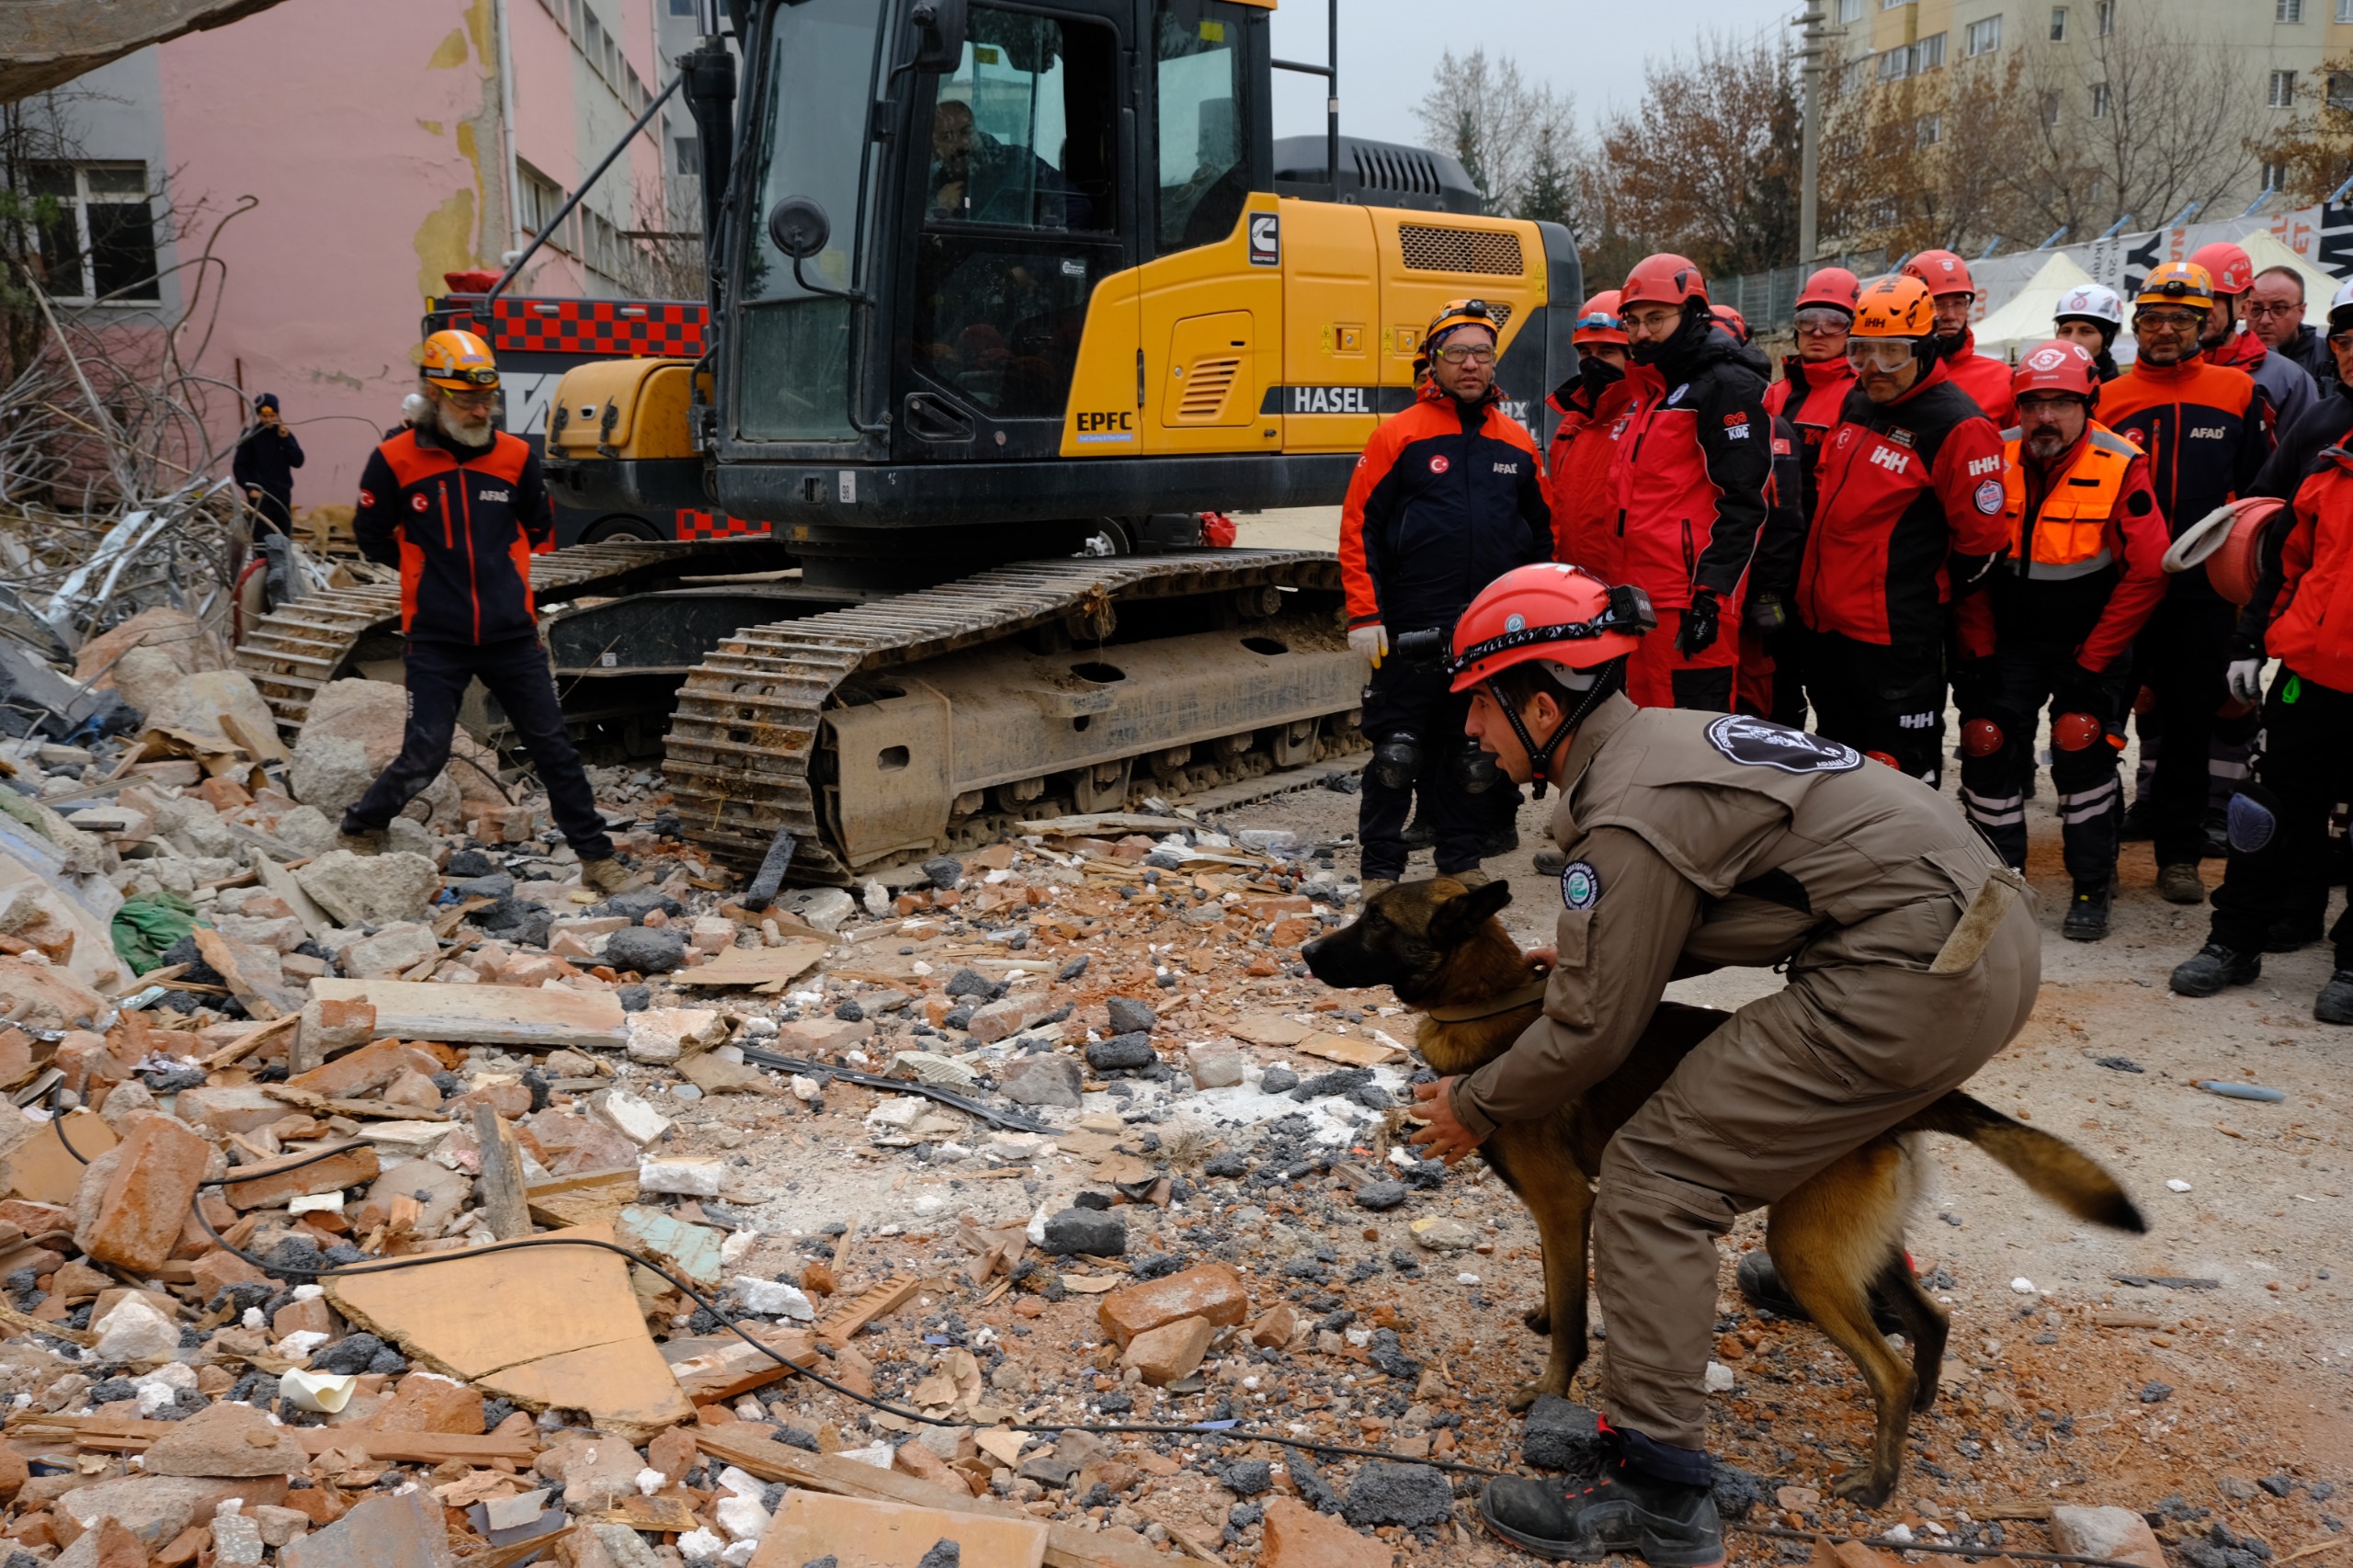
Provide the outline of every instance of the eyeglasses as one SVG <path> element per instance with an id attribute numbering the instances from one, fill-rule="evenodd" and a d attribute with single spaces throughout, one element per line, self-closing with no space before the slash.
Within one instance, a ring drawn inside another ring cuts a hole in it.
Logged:
<path id="1" fill-rule="evenodd" d="M 1846 347 L 1846 356 L 1849 362 L 1858 366 L 1870 366 L 1883 369 L 1894 369 L 1915 357 L 1915 340 L 1850 339 Z"/>
<path id="2" fill-rule="evenodd" d="M 2162 331 L 2183 331 L 2198 329 L 2203 325 L 2204 318 L 2200 313 L 2178 311 L 2144 312 L 2135 314 L 2133 324 L 2135 333 L 2152 329 Z"/>
<path id="3" fill-rule="evenodd" d="M 1851 318 L 1844 312 L 1832 308 L 1812 308 L 1797 312 L 1794 319 L 1796 329 L 1802 333 L 1817 335 L 1847 333 L 1851 328 Z"/>
<path id="4" fill-rule="evenodd" d="M 495 388 L 463 391 L 443 388 L 442 392 L 446 400 L 457 406 L 468 408 L 486 407 L 495 401 L 497 394 Z"/>
<path id="5" fill-rule="evenodd" d="M 1496 350 L 1493 346 L 1480 345 L 1476 346 L 1449 346 L 1438 350 L 1436 357 L 1449 365 L 1461 365 L 1466 362 L 1473 362 L 1483 364 L 1492 363 L 1496 357 Z"/>
<path id="6" fill-rule="evenodd" d="M 2301 317 L 2304 307 L 2301 304 L 2269 304 L 2259 302 L 2250 302 L 2245 308 L 2245 312 L 2250 318 L 2277 316 L 2289 317 Z"/>
<path id="7" fill-rule="evenodd" d="M 1661 331 L 1679 322 L 1681 318 L 1681 312 L 1661 310 L 1640 313 L 1627 312 L 1620 317 L 1628 329 L 1639 329 L 1646 335 Z"/>
<path id="8" fill-rule="evenodd" d="M 2326 341 L 2334 347 L 2342 347 L 2353 343 L 2353 325 L 2334 330 L 2327 335 Z"/>

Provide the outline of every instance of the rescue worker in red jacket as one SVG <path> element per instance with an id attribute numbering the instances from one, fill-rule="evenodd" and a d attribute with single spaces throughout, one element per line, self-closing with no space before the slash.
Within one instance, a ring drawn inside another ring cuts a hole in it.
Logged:
<path id="1" fill-rule="evenodd" d="M 1925 284 L 1901 276 L 1881 278 L 1862 290 L 1847 353 L 1859 379 L 1825 446 L 1817 473 L 1818 502 L 1801 567 L 1797 608 L 1808 631 L 1802 666 L 1818 732 L 1932 784 L 1940 778 L 1945 692 L 1946 603 L 1980 584 L 2006 546 L 2001 435 L 1952 380 L 1936 344 L 1934 310 Z"/>
<path id="2" fill-rule="evenodd" d="M 1794 612 L 1795 575 L 1817 503 L 1816 472 L 1824 441 L 1837 423 L 1855 378 L 1845 354 L 1860 286 L 1853 272 L 1831 266 L 1815 271 L 1799 290 L 1794 322 L 1797 353 L 1781 360 L 1783 379 L 1768 387 L 1766 407 L 1776 418 L 1776 483 L 1783 471 L 1780 425 L 1786 425 L 1794 442 L 1796 489 L 1782 488 L 1779 502 L 1796 501 L 1801 528 L 1792 540 L 1762 542 L 1751 593 L 1750 622 L 1760 619 L 1756 601 L 1770 592 L 1780 596 L 1784 611 L 1779 631 L 1759 631 L 1745 623 L 1740 707 L 1797 729 L 1805 728 L 1806 710 L 1801 664 L 1805 634 Z M 1787 571 L 1777 569 L 1786 555 Z"/>
<path id="3" fill-rule="evenodd" d="M 2209 362 L 2246 371 L 2269 403 L 2276 434 L 2293 425 L 2318 399 L 2318 387 L 2310 372 L 2287 356 L 2272 353 L 2261 338 L 2245 328 L 2245 311 L 2256 277 L 2252 261 L 2243 247 L 2229 242 L 2215 242 L 2192 253 L 2188 260 L 2208 269 L 2217 301 L 2200 337 L 2203 356 Z"/>
<path id="4" fill-rule="evenodd" d="M 2169 261 L 2147 275 L 2136 298 L 2132 328 L 2139 348 L 2134 364 L 2101 392 L 2104 422 L 2147 454 L 2160 507 L 2175 536 L 2226 501 L 2248 490 L 2270 449 L 2267 406 L 2245 372 L 2207 363 L 2199 354 L 2200 335 L 2214 305 L 2211 277 L 2199 264 Z M 2234 615 L 2199 567 L 2172 576 L 2165 597 L 2136 644 L 2136 680 L 2154 699 L 2142 730 L 2145 746 L 2152 719 L 2164 741 L 2145 800 L 2157 864 L 2157 892 L 2171 903 L 2199 903 L 2206 895 L 2197 865 L 2204 850 L 2210 745 L 2219 713 L 2232 700 L 2223 682 Z"/>
<path id="5" fill-rule="evenodd" d="M 2239 700 L 2262 703 L 2261 747 L 2254 781 L 2232 799 L 2227 812 L 2228 855 L 2205 946 L 2171 972 L 2171 989 L 2188 996 L 2203 996 L 2258 979 L 2267 937 L 2329 854 L 2329 817 L 2336 802 L 2353 795 L 2353 448 L 2333 447 L 2279 516 L 2261 550 L 2255 594 L 2240 618 L 2226 679 Z M 2326 1024 L 2353 1025 L 2353 908 L 2334 926 L 2335 971 L 2315 999 L 2313 1016 Z M 2266 658 L 2280 661 L 2266 696 L 2261 687 Z"/>
<path id="6" fill-rule="evenodd" d="M 1628 694 L 1638 705 L 1732 710 L 1743 585 L 1767 516 L 1771 454 L 1764 378 L 1745 361 L 1752 356 L 1716 325 L 1699 268 L 1685 257 L 1659 253 L 1638 262 L 1620 290 L 1620 316 L 1629 335 L 1633 396 L 1615 448 L 1609 478 L 1618 516 L 1618 580 L 1643 589 L 1658 613 L 1659 635 L 1643 641 L 1630 665 Z"/>
<path id="7" fill-rule="evenodd" d="M 1617 559 L 1616 510 L 1610 500 L 1608 474 L 1618 432 L 1636 388 L 1626 379 L 1628 337 L 1618 316 L 1619 290 L 1609 289 L 1585 301 L 1571 337 L 1579 358 L 1576 374 L 1555 390 L 1552 401 L 1563 416 L 1551 443 L 1547 462 L 1547 490 L 1554 533 L 1552 559 L 1580 565 L 1606 578 L 1614 575 Z"/>
<path id="8" fill-rule="evenodd" d="M 1446 662 L 1454 620 L 1488 583 L 1514 567 L 1548 559 L 1554 544 L 1540 453 L 1529 431 L 1506 413 L 1494 372 L 1501 322 L 1483 301 L 1458 299 L 1444 305 L 1427 328 L 1416 360 L 1416 401 L 1378 426 L 1357 466 L 1343 508 L 1339 550 L 1349 623 L 1348 642 L 1373 667 L 1363 699 L 1361 729 L 1374 747 L 1359 796 L 1360 876 L 1367 898 L 1403 877 L 1409 853 L 1404 831 L 1416 798 L 1436 835 L 1433 853 L 1438 872 L 1473 886 L 1488 880 L 1480 863 L 1489 845 L 1510 842 L 1518 792 L 1464 734 L 1468 699 L 1449 693 Z"/>
<path id="9" fill-rule="evenodd" d="M 2015 422 L 2008 366 L 2003 360 L 1976 353 L 1972 321 L 1978 295 L 1964 259 L 1949 250 L 1931 249 L 1908 258 L 1901 272 L 1927 285 L 1935 304 L 1938 352 L 1954 383 L 1977 402 L 1982 412 L 2001 430 Z"/>
<path id="10" fill-rule="evenodd" d="M 449 760 L 460 699 L 477 678 L 504 710 L 548 790 L 551 816 L 580 860 L 583 883 L 607 895 L 646 885 L 648 879 L 620 862 L 558 704 L 551 671 L 536 631 L 529 557 L 552 549 L 553 512 L 536 456 L 520 437 L 498 430 L 492 419 L 500 380 L 491 348 L 472 332 L 447 330 L 433 334 L 423 346 L 419 396 L 411 425 L 381 443 L 364 466 L 354 522 L 355 540 L 366 558 L 400 568 L 407 718 L 403 749 L 343 818 L 337 846 L 367 855 L 384 848 L 390 821 L 440 776 Z"/>
<path id="11" fill-rule="evenodd" d="M 2028 852 L 2024 787 L 2033 772 L 2037 719 L 2048 701 L 2064 862 L 2075 891 L 2061 930 L 2071 940 L 2098 940 L 2109 932 L 2121 804 L 2119 769 L 2131 691 L 2129 651 L 2134 637 L 2165 595 L 2163 559 L 2169 539 L 2142 453 L 2093 418 L 2100 385 L 2093 358 L 2078 344 L 2053 340 L 2024 355 L 2012 382 L 2020 426 L 2005 434 L 2004 516 L 2009 552 L 1990 574 L 1986 591 L 1961 600 L 1955 614 L 1961 660 L 1952 682 L 1961 722 L 1961 806 L 2014 869 L 2025 870 Z"/>

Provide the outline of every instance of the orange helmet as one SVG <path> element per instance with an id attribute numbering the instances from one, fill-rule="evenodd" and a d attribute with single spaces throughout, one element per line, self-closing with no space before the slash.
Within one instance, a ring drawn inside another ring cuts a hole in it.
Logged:
<path id="1" fill-rule="evenodd" d="M 445 390 L 462 391 L 496 388 L 500 383 L 494 358 L 489 345 L 476 334 L 460 329 L 447 329 L 432 334 L 424 343 L 420 361 L 421 373 L 427 381 Z"/>
<path id="2" fill-rule="evenodd" d="M 1908 273 L 1880 278 L 1859 290 L 1851 335 L 1861 338 L 1925 338 L 1935 332 L 1934 311 L 1928 286 Z"/>
<path id="3" fill-rule="evenodd" d="M 2074 342 L 2054 340 L 2037 345 L 2021 358 L 2013 376 L 2013 396 L 2021 398 L 2030 393 L 2063 393 L 2083 398 L 2089 404 L 2097 400 L 2099 384 L 2097 364 L 2086 349 Z"/>
<path id="4" fill-rule="evenodd" d="M 1738 343 L 1745 344 L 1749 342 L 1752 335 L 1743 314 L 1729 305 L 1711 305 L 1711 318 Z"/>
<path id="5" fill-rule="evenodd" d="M 1644 257 L 1630 273 L 1620 290 L 1620 313 L 1636 303 L 1654 303 L 1679 306 L 1690 300 L 1707 302 L 1706 284 L 1699 267 L 1686 257 L 1669 253 L 1659 253 Z"/>
<path id="6" fill-rule="evenodd" d="M 1976 292 L 1965 261 L 1954 252 L 1941 248 L 1920 252 L 1907 260 L 1901 268 L 1902 275 L 1921 280 L 1932 296 Z"/>
<path id="7" fill-rule="evenodd" d="M 1415 359 L 1415 370 L 1417 377 L 1427 373 L 1431 357 L 1443 337 L 1461 327 L 1477 325 L 1485 328 L 1500 346 L 1505 312 L 1480 299 L 1461 299 L 1446 301 L 1431 319 L 1425 331 Z"/>
<path id="8" fill-rule="evenodd" d="M 1572 336 L 1572 345 L 1582 346 L 1588 343 L 1611 343 L 1625 347 L 1630 341 L 1619 315 L 1620 290 L 1610 290 L 1597 294 L 1586 301 L 1575 323 Z"/>
<path id="9" fill-rule="evenodd" d="M 2234 296 L 2251 289 L 2254 274 L 2251 258 L 2242 247 L 2230 242 L 2216 242 L 2203 246 L 2191 254 L 2189 261 L 2205 268 L 2210 275 L 2213 292 L 2220 296 Z"/>
<path id="10" fill-rule="evenodd" d="M 1860 288 L 1859 280 L 1854 273 L 1843 267 L 1828 267 L 1814 272 L 1802 287 L 1795 302 L 1795 308 L 1801 310 L 1813 306 L 1828 306 L 1846 311 L 1851 316 L 1856 309 Z"/>
<path id="11" fill-rule="evenodd" d="M 2143 280 L 2135 296 L 2135 306 L 2177 305 L 2199 311 L 2211 311 L 2215 300 L 2212 277 L 2203 266 L 2194 262 L 2166 262 L 2154 268 Z"/>
<path id="12" fill-rule="evenodd" d="M 1459 619 L 1453 634 L 1452 691 L 1467 691 L 1507 667 L 1540 659 L 1574 671 L 1594 668 L 1633 652 L 1641 634 L 1657 624 L 1646 595 L 1640 588 L 1609 586 L 1581 568 L 1556 562 L 1539 562 L 1505 573 L 1480 593 Z"/>

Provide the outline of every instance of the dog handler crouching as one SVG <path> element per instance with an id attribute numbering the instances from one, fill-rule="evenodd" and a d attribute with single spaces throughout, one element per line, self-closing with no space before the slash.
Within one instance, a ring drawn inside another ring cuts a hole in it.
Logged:
<path id="1" fill-rule="evenodd" d="M 1595 1562 L 1608 1552 L 1638 1552 L 1658 1568 L 1700 1568 L 1724 1559 L 1707 1449 L 1703 1375 L 1712 1341 L 1719 1261 L 1715 1244 L 1741 1212 L 1764 1206 L 1966 1079 L 2023 1027 L 2039 985 L 2040 930 L 2022 881 L 1934 790 L 1841 744 L 1745 716 L 1636 706 L 1622 694 L 1627 658 L 1653 618 L 1641 595 L 1563 565 L 1540 563 L 1508 572 L 1477 597 L 1455 630 L 1453 690 L 1472 697 L 1467 730 L 1515 781 L 1561 788 L 1551 833 L 1566 856 L 1555 959 L 1540 1016 L 1507 1051 L 1474 1073 L 1417 1087 L 1425 1151 L 1453 1164 L 1502 1122 L 1544 1117 L 1608 1075 L 1642 1040 L 1668 981 L 1722 966 L 1787 966 L 1787 987 L 1745 1006 L 1688 1057 L 1609 1143 L 1599 1168 L 1592 1249 L 1608 1330 L 1600 1403 L 1618 1449 L 1602 1472 L 1551 1481 L 1496 1479 L 1483 1495 L 1483 1517 L 1506 1540 L 1545 1556 Z"/>

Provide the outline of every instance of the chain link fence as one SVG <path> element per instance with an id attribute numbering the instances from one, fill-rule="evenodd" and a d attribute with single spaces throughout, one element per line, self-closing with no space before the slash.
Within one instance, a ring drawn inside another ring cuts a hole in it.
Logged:
<path id="1" fill-rule="evenodd" d="M 1753 333 L 1778 332 L 1792 325 L 1796 299 L 1805 278 L 1826 267 L 1842 266 L 1866 280 L 1886 270 L 1891 257 L 1886 250 L 1851 253 L 1802 266 L 1791 266 L 1721 280 L 1711 286 L 1711 300 L 1738 311 Z"/>

